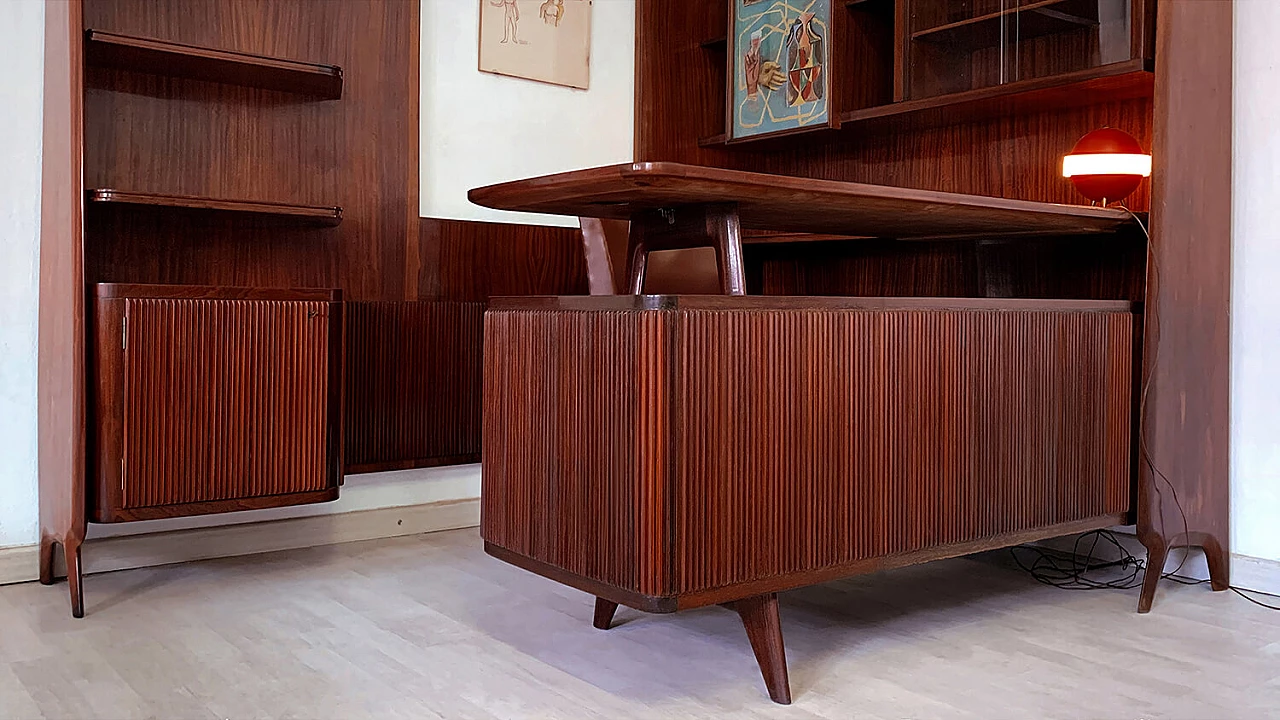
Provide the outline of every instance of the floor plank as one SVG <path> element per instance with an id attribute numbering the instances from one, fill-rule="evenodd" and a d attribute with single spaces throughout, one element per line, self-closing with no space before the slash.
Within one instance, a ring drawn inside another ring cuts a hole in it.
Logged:
<path id="1" fill-rule="evenodd" d="M 1280 615 L 1205 587 L 1164 586 L 1153 614 L 1135 615 L 1136 591 L 1069 592 L 1046 587 L 993 558 L 948 560 L 786 593 L 781 602 L 795 704 L 787 709 L 769 702 L 741 625 L 732 613 L 716 607 L 657 617 L 621 607 L 614 630 L 592 629 L 592 598 L 486 557 L 475 529 L 93 576 L 87 582 L 87 618 L 76 622 L 67 613 L 65 585 L 0 587 L 0 718 L 443 718 L 473 720 L 520 718 L 922 718 L 1254 718 L 1280 715 Z"/>

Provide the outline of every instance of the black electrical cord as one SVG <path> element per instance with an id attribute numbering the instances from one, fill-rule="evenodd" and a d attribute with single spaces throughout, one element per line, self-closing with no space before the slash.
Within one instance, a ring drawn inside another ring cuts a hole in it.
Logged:
<path id="1" fill-rule="evenodd" d="M 1132 589 L 1140 586 L 1149 569 L 1145 562 L 1126 550 L 1113 533 L 1107 530 L 1096 530 L 1078 536 L 1067 558 L 1055 558 L 1043 549 L 1032 546 L 1020 546 L 1009 549 L 1016 564 L 1040 583 L 1063 589 L 1078 590 L 1111 589 Z M 1182 585 L 1198 585 L 1208 582 L 1177 575 L 1185 564 L 1191 549 L 1189 523 L 1175 486 L 1155 465 L 1148 451 L 1144 432 L 1147 400 L 1158 359 L 1158 342 L 1151 358 L 1149 374 L 1142 387 L 1139 405 L 1139 448 L 1142 461 L 1154 476 L 1168 487 L 1183 524 L 1184 551 L 1177 566 L 1172 571 L 1161 574 L 1161 579 L 1169 579 Z M 1159 287 L 1159 270 L 1155 260 L 1148 228 L 1138 215 L 1124 205 L 1114 205 L 1130 214 L 1147 238 L 1148 257 L 1154 286 Z M 1100 540 L 1106 540 L 1121 552 L 1120 560 L 1094 563 L 1094 555 Z M 1261 602 L 1249 594 L 1280 598 L 1276 595 L 1229 586 L 1230 590 L 1252 603 L 1268 609 L 1280 611 L 1280 607 Z M 1087 573 L 1114 568 L 1128 571 L 1126 575 L 1108 580 L 1098 580 L 1086 577 Z M 1161 510 L 1158 514 L 1161 534 L 1168 537 L 1164 524 L 1164 498 L 1159 482 L 1152 482 Z M 1159 321 L 1156 307 L 1147 307 L 1152 326 L 1159 332 Z M 1094 540 L 1082 561 L 1079 551 L 1081 543 L 1091 535 Z M 1034 554 L 1035 559 L 1027 566 L 1018 555 L 1018 550 Z"/>

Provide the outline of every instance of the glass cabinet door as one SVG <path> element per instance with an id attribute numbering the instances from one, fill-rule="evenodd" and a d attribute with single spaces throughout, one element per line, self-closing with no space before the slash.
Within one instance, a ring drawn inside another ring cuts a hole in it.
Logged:
<path id="1" fill-rule="evenodd" d="M 918 99 L 1084 70 L 1133 59 L 1138 45 L 1133 34 L 1133 13 L 1135 0 L 909 0 L 906 27 L 904 31 L 908 65 L 907 98 Z"/>

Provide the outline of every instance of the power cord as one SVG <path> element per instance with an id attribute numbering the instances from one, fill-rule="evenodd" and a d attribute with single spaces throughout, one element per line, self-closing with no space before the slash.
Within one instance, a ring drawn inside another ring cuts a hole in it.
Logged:
<path id="1" fill-rule="evenodd" d="M 1062 553 L 1035 546 L 1023 545 L 1010 548 L 1011 555 L 1016 565 L 1040 583 L 1065 590 L 1125 590 L 1139 588 L 1148 569 L 1145 562 L 1125 549 L 1114 533 L 1108 530 L 1096 530 L 1077 536 L 1070 553 Z M 1280 599 L 1280 595 L 1230 586 L 1230 590 L 1251 603 L 1272 610 L 1280 611 L 1280 605 L 1272 605 L 1258 600 L 1254 595 Z M 1094 557 L 1100 542 L 1118 549 L 1121 554 L 1119 560 L 1095 561 Z M 1166 572 L 1161 577 L 1182 585 L 1198 585 L 1209 583 L 1210 579 L 1197 579 Z M 1119 569 L 1121 575 L 1102 579 L 1087 577 L 1088 572 Z M 1083 557 L 1080 553 L 1081 545 L 1091 540 L 1088 551 Z M 1025 562 L 1026 556 L 1030 556 L 1030 563 Z"/>
<path id="2" fill-rule="evenodd" d="M 1154 477 L 1164 482 L 1171 494 L 1184 526 L 1183 536 L 1185 540 L 1184 551 L 1177 566 L 1172 571 L 1162 574 L 1162 578 L 1172 577 L 1181 570 L 1190 554 L 1191 547 L 1188 521 L 1174 485 L 1155 465 L 1148 450 L 1145 431 L 1148 395 L 1158 366 L 1159 356 L 1159 343 L 1155 341 L 1148 374 L 1142 386 L 1139 408 L 1139 449 L 1141 458 Z M 1147 257 L 1150 266 L 1153 286 L 1158 289 L 1160 285 L 1160 275 L 1148 227 L 1138 215 L 1126 206 L 1118 204 L 1113 207 L 1121 209 L 1129 214 L 1142 231 L 1146 239 Z M 1159 482 L 1152 481 L 1152 487 L 1156 493 L 1161 510 L 1158 514 L 1161 536 L 1168 537 L 1164 521 L 1164 498 Z M 1151 321 L 1157 340 L 1160 334 L 1160 325 L 1158 308 L 1153 305 L 1144 309 Z"/>
<path id="3" fill-rule="evenodd" d="M 1069 556 L 1056 558 L 1044 549 L 1025 545 L 1009 549 L 1016 564 L 1040 583 L 1063 589 L 1074 590 L 1117 589 L 1125 590 L 1139 587 L 1149 569 L 1145 562 L 1126 550 L 1113 533 L 1107 530 L 1097 530 L 1078 535 Z M 1148 376 L 1143 385 L 1139 406 L 1139 447 L 1141 458 L 1154 477 L 1164 482 L 1171 494 L 1182 521 L 1186 542 L 1182 556 L 1174 570 L 1161 574 L 1161 579 L 1169 579 L 1182 585 L 1198 585 L 1210 581 L 1206 579 L 1199 580 L 1178 575 L 1190 554 L 1191 547 L 1188 520 L 1174 485 L 1155 465 L 1148 451 L 1144 432 L 1148 395 L 1159 357 L 1159 344 L 1155 343 Z M 1147 226 L 1140 217 L 1126 206 L 1114 205 L 1130 214 L 1147 239 L 1147 256 L 1155 286 L 1159 288 L 1159 271 Z M 1280 598 L 1279 595 L 1229 586 L 1230 590 L 1252 603 L 1268 609 L 1280 611 L 1280 606 L 1265 603 L 1250 595 Z M 1121 551 L 1120 560 L 1094 563 L 1094 555 L 1101 540 Z M 1085 576 L 1088 572 L 1118 568 L 1125 574 L 1108 580 L 1097 580 Z M 1161 534 L 1168 537 L 1164 524 L 1164 499 L 1159 482 L 1153 482 L 1160 506 L 1159 521 Z M 1152 325 L 1159 337 L 1159 320 L 1156 307 L 1146 307 Z M 1088 538 L 1092 538 L 1088 553 L 1081 560 L 1080 545 Z M 1027 566 L 1018 555 L 1019 550 L 1034 555 L 1034 560 Z"/>

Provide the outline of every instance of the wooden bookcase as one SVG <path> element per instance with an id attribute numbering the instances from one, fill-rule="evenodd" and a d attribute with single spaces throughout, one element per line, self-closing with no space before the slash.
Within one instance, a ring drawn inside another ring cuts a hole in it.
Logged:
<path id="1" fill-rule="evenodd" d="M 41 580 L 52 583 L 55 547 L 65 549 L 74 615 L 84 614 L 80 556 L 88 522 L 120 522 L 331 501 L 336 498 L 345 472 L 466 462 L 479 454 L 478 390 L 458 380 L 479 365 L 479 312 L 469 303 L 420 301 L 415 292 L 418 224 L 418 5 L 397 0 L 327 3 L 293 0 L 253 3 L 229 0 L 56 0 L 48 3 L 46 50 L 46 136 L 41 285 Z M 377 378 L 404 378 L 401 357 L 376 350 L 393 333 L 404 334 L 428 392 L 374 393 Z M 440 426 L 409 447 L 379 445 L 389 424 L 415 431 Z M 404 306 L 414 307 L 407 323 L 388 322 Z M 360 468 L 350 468 L 345 447 L 358 449 Z M 348 376 L 348 351 L 357 359 L 358 379 Z M 455 338 L 476 346 L 455 349 Z"/>

